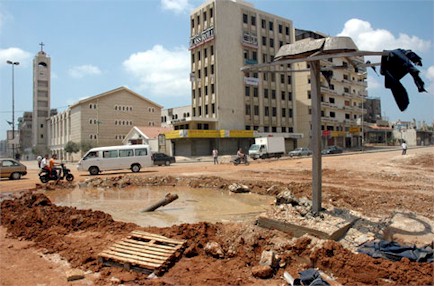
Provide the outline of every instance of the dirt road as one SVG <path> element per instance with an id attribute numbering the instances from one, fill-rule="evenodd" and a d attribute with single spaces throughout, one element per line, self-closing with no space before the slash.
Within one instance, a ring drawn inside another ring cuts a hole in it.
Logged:
<path id="1" fill-rule="evenodd" d="M 347 250 L 339 243 L 321 240 L 311 237 L 294 238 L 290 235 L 277 231 L 260 228 L 251 222 L 240 224 L 212 224 L 208 223 L 188 224 L 166 228 L 140 227 L 130 223 L 114 222 L 110 216 L 96 211 L 84 211 L 53 205 L 44 195 L 44 187 L 36 189 L 38 182 L 35 168 L 29 167 L 29 174 L 19 181 L 0 181 L 0 188 L 3 199 L 24 190 L 34 190 L 21 199 L 3 201 L 1 213 L 0 270 L 0 284 L 5 285 L 163 285 L 285 285 L 282 275 L 285 270 L 297 278 L 298 272 L 310 267 L 316 267 L 335 277 L 336 281 L 344 285 L 433 285 L 433 263 L 417 263 L 406 260 L 395 262 L 383 259 L 376 259 Z M 407 156 L 402 156 L 400 150 L 375 153 L 356 153 L 351 155 L 331 156 L 322 158 L 322 175 L 323 205 L 350 210 L 367 217 L 386 218 L 397 212 L 410 213 L 430 221 L 433 234 L 434 174 L 433 147 L 408 150 Z M 228 163 L 215 165 L 211 162 L 177 163 L 168 167 L 154 167 L 145 169 L 134 175 L 128 171 L 105 173 L 99 178 L 133 176 L 142 184 L 184 184 L 194 188 L 209 187 L 221 189 L 234 182 L 248 185 L 252 192 L 275 195 L 284 189 L 289 190 L 297 197 L 311 198 L 311 158 L 306 158 L 254 161 L 248 166 L 234 166 Z M 187 240 L 189 246 L 179 261 L 158 279 L 147 279 L 146 275 L 125 271 L 118 268 L 102 266 L 97 259 L 98 252 L 135 229 L 140 229 L 170 237 Z M 253 275 L 253 268 L 257 266 L 263 250 L 274 250 L 281 259 L 282 266 L 268 279 L 262 279 Z M 68 282 L 64 273 L 73 268 L 77 268 L 86 272 L 85 279 Z M 222 257 L 214 257 L 205 251 L 205 246 L 211 242 L 217 242 L 224 252 Z M 76 172 L 74 166 L 70 166 L 76 178 L 75 182 L 81 182 L 94 177 Z M 23 277 L 23 272 L 33 275 Z M 69 188 L 61 185 L 54 188 Z M 386 234 L 376 234 L 380 237 Z"/>

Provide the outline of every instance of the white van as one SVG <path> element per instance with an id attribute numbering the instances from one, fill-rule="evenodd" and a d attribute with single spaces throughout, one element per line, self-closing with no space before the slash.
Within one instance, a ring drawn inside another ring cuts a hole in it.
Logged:
<path id="1" fill-rule="evenodd" d="M 149 145 L 125 145 L 121 146 L 100 147 L 89 150 L 78 163 L 77 168 L 78 171 L 88 171 L 92 175 L 96 175 L 103 171 L 127 169 L 131 169 L 132 172 L 139 172 L 142 167 L 148 167 L 153 165 L 151 157 L 151 153 Z"/>

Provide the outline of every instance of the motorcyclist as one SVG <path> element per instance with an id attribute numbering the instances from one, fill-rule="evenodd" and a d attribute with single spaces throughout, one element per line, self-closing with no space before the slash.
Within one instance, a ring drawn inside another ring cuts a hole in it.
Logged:
<path id="1" fill-rule="evenodd" d="M 57 154 L 53 154 L 49 161 L 49 166 L 51 174 L 56 176 L 58 179 L 60 176 L 60 168 L 56 167 L 56 165 L 60 165 L 60 163 L 56 161 L 57 159 Z"/>
<path id="2" fill-rule="evenodd" d="M 241 162 L 245 162 L 246 164 L 246 156 L 243 152 L 242 148 L 239 148 L 237 152 L 237 157 L 240 161 Z"/>

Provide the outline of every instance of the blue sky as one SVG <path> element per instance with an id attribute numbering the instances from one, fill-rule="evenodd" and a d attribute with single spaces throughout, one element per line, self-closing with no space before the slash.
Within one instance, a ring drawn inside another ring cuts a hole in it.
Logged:
<path id="1" fill-rule="evenodd" d="M 51 107 L 61 111 L 81 99 L 124 86 L 167 108 L 179 106 L 190 105 L 190 91 L 189 16 L 190 11 L 205 1 L 199 0 L 86 0 L 1 0 L 0 8 L 0 139 L 6 139 L 6 130 L 11 128 L 7 122 L 12 120 L 12 104 L 11 65 L 6 64 L 6 60 L 19 61 L 20 65 L 15 67 L 15 118 L 21 116 L 24 111 L 32 111 L 32 59 L 40 49 L 39 42 L 45 42 L 44 49 L 52 60 L 52 84 Z M 406 112 L 400 112 L 395 103 L 391 92 L 383 87 L 383 79 L 370 70 L 368 77 L 369 85 L 369 97 L 381 97 L 383 115 L 391 121 L 414 119 L 432 124 L 434 112 L 434 2 L 429 0 L 396 1 L 384 0 L 340 0 L 250 0 L 256 8 L 291 20 L 296 28 L 317 31 L 333 36 L 340 35 L 350 36 L 361 50 L 377 51 L 400 48 L 412 50 L 422 57 L 423 67 L 418 67 L 428 93 L 418 93 L 410 76 L 406 76 L 402 81 L 410 96 L 410 104 Z M 379 57 L 371 61 L 380 61 Z"/>

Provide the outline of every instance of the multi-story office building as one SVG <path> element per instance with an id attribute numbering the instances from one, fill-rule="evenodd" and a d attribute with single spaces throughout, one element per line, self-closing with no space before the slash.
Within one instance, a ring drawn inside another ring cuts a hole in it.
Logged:
<path id="1" fill-rule="evenodd" d="M 20 145 L 19 143 L 21 158 L 24 159 L 33 159 L 34 157 L 32 151 L 33 146 L 32 145 L 32 136 L 33 138 L 32 129 L 32 112 L 24 112 L 22 117 L 18 118 L 19 137 Z"/>
<path id="2" fill-rule="evenodd" d="M 381 98 L 367 98 L 365 102 L 364 103 L 364 107 L 367 111 L 367 112 L 364 116 L 364 120 L 367 122 L 372 123 L 376 123 L 378 120 L 382 120 L 381 102 Z"/>
<path id="3" fill-rule="evenodd" d="M 326 67 L 341 67 L 332 69 L 331 75 L 321 76 L 321 119 L 322 141 L 322 146 L 335 145 L 347 148 L 361 146 L 363 123 L 362 119 L 366 111 L 363 106 L 367 93 L 366 70 L 360 68 L 356 70 L 349 59 L 339 58 L 331 58 L 320 62 L 321 66 Z M 311 137 L 311 83 L 310 72 L 299 72 L 294 74 L 296 82 L 294 91 L 297 104 L 296 108 L 297 112 L 296 119 L 297 131 L 304 134 L 303 138 L 298 141 L 298 145 L 310 147 Z M 315 32 L 303 30 L 296 30 L 296 40 L 325 38 L 325 35 Z M 294 63 L 294 70 L 301 70 L 310 68 L 306 62 Z M 363 64 L 364 61 L 362 57 L 357 58 L 353 56 L 352 61 L 358 64 Z"/>
<path id="4" fill-rule="evenodd" d="M 294 30 L 292 21 L 255 9 L 253 5 L 241 0 L 209 0 L 191 12 L 190 19 L 191 83 L 192 113 L 190 118 L 175 124 L 173 128 L 187 130 L 183 133 L 173 133 L 177 152 L 187 155 L 210 154 L 213 147 L 217 147 L 221 153 L 235 153 L 238 147 L 242 147 L 246 152 L 255 136 L 268 135 L 285 136 L 289 150 L 295 146 L 295 103 L 293 99 L 293 77 L 288 73 L 243 74 L 240 69 L 244 65 L 271 62 L 281 46 L 294 42 Z"/>

